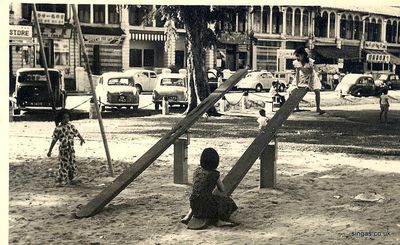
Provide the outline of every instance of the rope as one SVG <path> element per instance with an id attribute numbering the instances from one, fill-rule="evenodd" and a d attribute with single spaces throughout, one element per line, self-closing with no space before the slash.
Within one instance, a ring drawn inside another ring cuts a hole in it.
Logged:
<path id="1" fill-rule="evenodd" d="M 145 106 L 143 106 L 137 109 L 142 109 L 147 107 L 155 103 L 152 102 L 151 103 Z"/>
<path id="2" fill-rule="evenodd" d="M 72 110 L 82 105 L 91 99 L 92 99 L 92 97 L 88 99 L 81 103 L 76 106 L 75 106 L 68 110 Z"/>
<path id="3" fill-rule="evenodd" d="M 225 96 L 225 100 L 228 104 L 229 105 L 234 106 L 238 105 L 241 101 L 244 95 L 242 94 L 241 98 L 235 103 L 232 103 L 228 101 L 226 97 Z"/>
<path id="4" fill-rule="evenodd" d="M 263 96 L 255 93 L 251 93 L 249 94 L 253 95 L 264 98 L 272 98 L 269 96 Z"/>

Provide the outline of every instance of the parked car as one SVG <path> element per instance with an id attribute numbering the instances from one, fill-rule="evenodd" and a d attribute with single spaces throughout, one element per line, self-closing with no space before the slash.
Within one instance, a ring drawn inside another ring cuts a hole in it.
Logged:
<path id="1" fill-rule="evenodd" d="M 218 74 L 217 70 L 213 69 L 211 69 L 207 71 L 207 82 L 209 86 L 210 90 L 210 92 L 212 92 L 216 89 L 218 88 Z M 221 75 L 222 77 L 222 74 Z"/>
<path id="2" fill-rule="evenodd" d="M 133 79 L 130 75 L 120 72 L 106 72 L 101 75 L 98 81 L 98 85 L 96 87 L 96 94 L 102 110 L 103 111 L 108 107 L 115 107 L 119 109 L 125 107 L 128 109 L 137 109 L 139 104 L 139 93 L 138 93 Z"/>
<path id="3" fill-rule="evenodd" d="M 294 71 L 290 70 L 285 70 L 287 71 L 280 71 L 274 72 L 275 81 L 277 81 L 279 85 L 278 88 L 280 92 L 281 92 L 285 91 L 288 87 L 289 86 L 290 78 L 294 79 L 295 74 Z"/>
<path id="4" fill-rule="evenodd" d="M 152 98 L 153 102 L 155 105 L 155 109 L 158 111 L 163 99 L 167 99 L 170 106 L 176 105 L 187 106 L 188 104 L 188 87 L 187 78 L 185 74 L 179 73 L 165 73 L 158 75 L 156 86 L 153 91 Z"/>
<path id="5" fill-rule="evenodd" d="M 138 93 L 140 94 L 144 91 L 148 91 L 151 92 L 155 88 L 157 79 L 157 75 L 155 71 L 148 70 L 144 70 L 132 69 L 130 70 L 126 70 L 124 73 L 132 76 L 134 80 L 135 86 Z"/>
<path id="6" fill-rule="evenodd" d="M 276 79 L 272 74 L 271 72 L 265 71 L 259 71 L 255 72 L 251 72 L 246 75 L 243 79 L 241 79 L 237 85 L 237 88 L 243 90 L 254 90 L 258 92 L 260 92 L 263 90 L 269 90 L 272 86 L 272 82 L 276 81 Z"/>
<path id="7" fill-rule="evenodd" d="M 355 97 L 367 96 L 380 95 L 384 87 L 376 86 L 373 79 L 371 75 L 361 74 L 349 74 L 344 76 L 341 81 L 338 85 L 335 90 L 339 95 L 343 97 L 347 95 L 357 96 Z"/>
<path id="8" fill-rule="evenodd" d="M 385 84 L 388 88 L 389 89 L 400 89 L 400 79 L 398 75 L 392 73 L 390 74 L 380 74 L 376 80 L 376 83 L 383 84 Z"/>
<path id="9" fill-rule="evenodd" d="M 17 70 L 16 77 L 15 92 L 13 93 L 14 105 L 14 114 L 19 115 L 22 109 L 24 111 L 50 109 L 52 108 L 52 102 L 49 96 L 46 77 L 44 68 L 22 68 Z M 48 69 L 52 89 L 55 100 L 55 105 L 56 109 L 65 107 L 66 98 L 67 94 L 64 88 L 64 80 L 61 71 L 57 69 Z"/>

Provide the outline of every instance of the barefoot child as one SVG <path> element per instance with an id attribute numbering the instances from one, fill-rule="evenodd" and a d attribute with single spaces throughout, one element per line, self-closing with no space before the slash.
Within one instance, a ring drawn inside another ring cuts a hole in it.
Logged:
<path id="1" fill-rule="evenodd" d="M 188 214 L 180 222 L 187 224 L 193 216 L 199 218 L 217 220 L 216 226 L 234 225 L 229 219 L 232 213 L 238 209 L 235 203 L 230 197 L 224 196 L 219 196 L 212 193 L 216 186 L 221 193 L 225 192 L 223 184 L 220 179 L 220 174 L 217 170 L 219 163 L 219 156 L 216 150 L 212 148 L 207 148 L 203 150 L 200 161 L 200 166 L 194 171 L 193 180 L 193 189 L 190 198 L 190 209 Z"/>
<path id="2" fill-rule="evenodd" d="M 75 172 L 76 172 L 75 159 L 74 140 L 74 136 L 79 137 L 81 145 L 86 142 L 79 133 L 75 126 L 70 123 L 70 113 L 67 109 L 62 109 L 57 116 L 57 125 L 53 133 L 53 139 L 50 146 L 47 156 L 50 157 L 53 148 L 58 140 L 59 142 L 59 169 L 57 179 L 57 183 L 61 185 L 70 183 L 72 185 Z"/>
<path id="3" fill-rule="evenodd" d="M 259 128 L 259 130 L 264 130 L 269 120 L 266 116 L 266 113 L 264 109 L 259 110 L 259 112 L 260 115 L 257 120 Z"/>
<path id="4" fill-rule="evenodd" d="M 382 115 L 384 115 L 384 122 L 387 123 L 387 113 L 389 109 L 389 102 L 388 89 L 385 88 L 382 92 L 382 94 L 380 98 L 380 106 L 381 110 L 380 115 L 380 121 L 382 124 Z"/>

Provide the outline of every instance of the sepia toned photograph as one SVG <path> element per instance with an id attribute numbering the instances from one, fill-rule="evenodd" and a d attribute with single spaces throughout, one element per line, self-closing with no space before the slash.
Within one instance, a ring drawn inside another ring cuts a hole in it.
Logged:
<path id="1" fill-rule="evenodd" d="M 400 244 L 400 4 L 390 0 L 366 4 L 342 1 L 287 2 L 283 1 L 224 2 L 86 1 L 9 1 L 2 5 L 8 12 L 8 41 L 4 41 L 4 57 L 1 64 L 5 72 L 3 92 L 8 100 L 8 115 L 5 109 L 0 120 L 5 126 L 5 179 L 3 240 L 5 244 L 363 244 Z"/>

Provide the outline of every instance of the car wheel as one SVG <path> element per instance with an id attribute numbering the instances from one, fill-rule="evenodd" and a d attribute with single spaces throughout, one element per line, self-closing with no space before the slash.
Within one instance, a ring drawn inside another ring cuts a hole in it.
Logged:
<path id="1" fill-rule="evenodd" d="M 392 90 L 392 85 L 390 85 L 392 84 L 388 85 L 388 89 L 391 90 Z"/>
<path id="2" fill-rule="evenodd" d="M 159 110 L 160 104 L 159 102 L 155 102 L 155 110 Z"/>
<path id="3" fill-rule="evenodd" d="M 131 106 L 130 109 L 135 110 L 139 109 L 138 108 L 137 104 L 136 106 Z"/>
<path id="4" fill-rule="evenodd" d="M 141 94 L 143 90 L 141 86 L 137 84 L 136 86 L 135 84 L 135 87 L 137 91 L 138 94 Z"/>
<path id="5" fill-rule="evenodd" d="M 362 95 L 360 91 L 358 91 L 355 93 L 356 97 L 361 97 L 361 95 Z"/>
<path id="6" fill-rule="evenodd" d="M 257 84 L 255 88 L 256 92 L 261 92 L 263 88 L 261 84 Z"/>
<path id="7" fill-rule="evenodd" d="M 106 106 L 102 105 L 101 98 L 99 98 L 98 101 L 100 111 L 103 112 L 105 111 L 105 107 Z"/>

